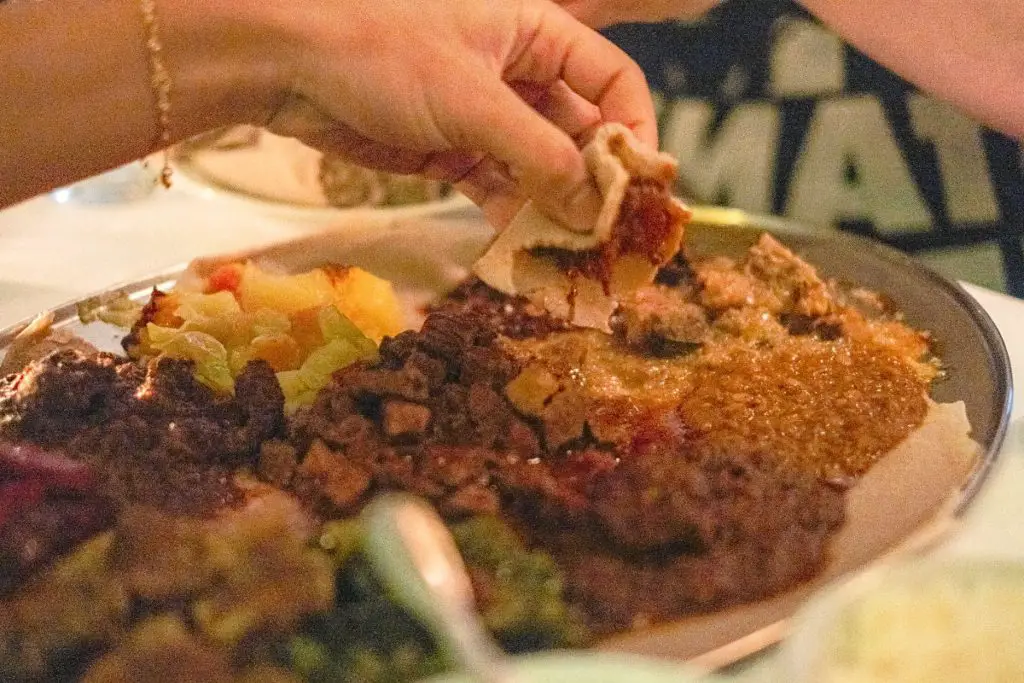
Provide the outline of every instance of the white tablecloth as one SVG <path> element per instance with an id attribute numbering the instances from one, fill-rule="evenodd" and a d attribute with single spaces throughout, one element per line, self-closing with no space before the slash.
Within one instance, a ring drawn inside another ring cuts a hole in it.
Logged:
<path id="1" fill-rule="evenodd" d="M 184 181 L 169 191 L 159 190 L 141 201 L 118 205 L 61 204 L 45 196 L 0 212 L 0 329 L 47 308 L 119 282 L 135 280 L 202 255 L 280 241 L 317 230 L 324 225 L 323 217 L 300 216 L 204 191 Z M 999 461 L 987 485 L 954 534 L 939 548 L 938 553 L 1024 556 L 1024 400 L 1014 407 L 1012 423 Z M 1011 354 L 1016 394 L 1024 388 L 1024 301 L 967 284 L 966 288 L 994 319 Z M 764 680 L 771 666 L 770 656 L 734 676 L 746 680 Z"/>

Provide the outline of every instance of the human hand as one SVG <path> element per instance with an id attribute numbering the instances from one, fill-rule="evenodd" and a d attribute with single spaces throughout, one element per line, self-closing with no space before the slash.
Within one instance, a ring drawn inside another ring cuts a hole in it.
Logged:
<path id="1" fill-rule="evenodd" d="M 417 173 L 451 181 L 482 208 L 492 223 L 504 226 L 528 197 L 545 211 L 573 229 L 591 230 L 601 203 L 578 149 L 601 122 L 614 121 L 628 125 L 640 139 L 656 147 L 657 135 L 651 98 L 642 71 L 617 47 L 547 0 L 350 0 L 319 4 L 303 12 L 290 3 L 277 9 L 276 19 L 290 34 L 283 43 L 296 46 L 283 63 L 291 65 L 289 97 L 267 126 L 276 133 L 298 137 L 306 143 L 374 168 L 401 173 Z"/>
<path id="2" fill-rule="evenodd" d="M 718 4 L 722 0 L 554 0 L 582 22 L 597 29 L 617 23 L 634 22 L 656 22 L 674 19 L 694 18 L 703 14 Z"/>

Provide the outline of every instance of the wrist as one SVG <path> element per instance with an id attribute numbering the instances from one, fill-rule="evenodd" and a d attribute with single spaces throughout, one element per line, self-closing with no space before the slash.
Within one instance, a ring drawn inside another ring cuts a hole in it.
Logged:
<path id="1" fill-rule="evenodd" d="M 287 44 L 280 40 L 272 12 L 264 11 L 268 4 L 243 0 L 210 0 L 198 6 L 189 0 L 157 0 L 157 11 L 164 60 L 171 79 L 171 137 L 176 141 L 214 128 L 228 125 L 265 123 L 287 95 L 291 78 L 288 73 Z"/>

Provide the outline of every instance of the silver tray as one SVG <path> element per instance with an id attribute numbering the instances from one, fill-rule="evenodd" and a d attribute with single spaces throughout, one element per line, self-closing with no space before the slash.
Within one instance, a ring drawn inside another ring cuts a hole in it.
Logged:
<path id="1" fill-rule="evenodd" d="M 962 401 L 981 452 L 968 472 L 945 470 L 943 462 L 916 464 L 894 481 L 876 481 L 857 485 L 875 487 L 882 506 L 863 519 L 852 519 L 833 545 L 833 559 L 819 578 L 774 598 L 607 639 L 598 648 L 688 660 L 711 669 L 725 666 L 772 645 L 785 635 L 788 617 L 817 589 L 864 567 L 927 548 L 954 528 L 984 483 L 1000 449 L 1008 425 L 1012 388 L 1009 359 L 998 331 L 989 316 L 965 291 L 903 254 L 861 238 L 816 232 L 780 219 L 749 215 L 738 210 L 697 209 L 686 240 L 696 254 L 740 255 L 765 231 L 775 234 L 824 275 L 881 292 L 888 297 L 914 327 L 931 331 L 949 374 L 935 385 L 932 396 L 938 402 Z M 492 235 L 476 214 L 442 220 L 413 220 L 363 216 L 324 232 L 266 248 L 195 261 L 189 268 L 200 272 L 222 261 L 244 257 L 268 261 L 292 271 L 334 262 L 362 266 L 394 282 L 408 309 L 410 327 L 418 324 L 422 304 L 453 286 L 466 275 L 468 266 Z M 124 330 L 102 323 L 82 324 L 77 317 L 80 302 L 123 294 L 144 302 L 154 287 L 168 289 L 187 268 L 183 265 L 138 281 L 123 284 L 53 309 L 54 325 L 83 337 L 103 350 L 119 351 Z M 0 358 L 14 337 L 30 320 L 0 331 Z"/>

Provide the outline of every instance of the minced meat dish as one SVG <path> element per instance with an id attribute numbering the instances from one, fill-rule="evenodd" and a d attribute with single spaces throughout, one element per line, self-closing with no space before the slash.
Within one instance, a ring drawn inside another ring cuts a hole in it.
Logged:
<path id="1" fill-rule="evenodd" d="M 267 464 L 284 484 L 330 515 L 350 514 L 378 490 L 400 488 L 429 498 L 449 517 L 501 513 L 532 543 L 550 551 L 570 568 L 567 586 L 599 633 L 627 628 L 635 621 L 650 621 L 770 594 L 812 574 L 823 560 L 826 538 L 843 521 L 841 492 L 809 474 L 780 466 L 768 454 L 716 452 L 690 434 L 672 410 L 653 412 L 635 425 L 629 443 L 601 442 L 585 430 L 568 442 L 550 439 L 541 422 L 517 411 L 502 390 L 522 367 L 495 344 L 495 335 L 474 315 L 439 310 L 428 317 L 420 333 L 406 333 L 381 345 L 381 362 L 373 367 L 354 366 L 338 373 L 311 409 L 302 413 L 292 425 L 291 443 L 306 454 L 289 471 Z M 389 418 L 395 405 L 418 414 L 408 429 L 394 429 Z M 650 585 L 672 587 L 639 595 L 622 589 L 646 574 Z M 708 582 L 714 566 L 729 567 L 730 576 Z"/>
<path id="2" fill-rule="evenodd" d="M 359 529 L 354 517 L 376 492 L 399 489 L 431 499 L 455 530 L 489 624 L 510 650 L 578 646 L 595 637 L 773 595 L 812 577 L 827 561 L 829 539 L 844 521 L 844 490 L 924 420 L 929 383 L 938 372 L 925 335 L 912 330 L 868 293 L 839 289 L 767 235 L 741 260 L 675 258 L 651 285 L 622 302 L 610 335 L 572 328 L 524 300 L 499 294 L 472 279 L 432 306 L 421 330 L 383 339 L 376 359 L 359 361 L 337 372 L 312 404 L 286 416 L 282 391 L 267 363 L 250 362 L 236 380 L 233 395 L 219 395 L 194 378 L 189 363 L 166 358 L 129 360 L 98 352 L 59 351 L 0 381 L 0 563 L 17 569 L 18 582 L 33 571 L 38 577 L 0 602 L 0 612 L 23 615 L 0 628 L 0 678 L 48 678 L 64 665 L 65 677 L 105 681 L 141 659 L 174 669 L 176 658 L 156 656 L 153 642 L 174 642 L 186 672 L 208 660 L 223 680 L 243 680 L 257 670 L 272 680 L 404 680 L 439 669 L 427 635 L 388 603 L 359 558 Z M 32 623 L 44 587 L 67 580 L 67 566 L 91 566 L 112 596 L 110 623 L 75 617 L 66 651 Z M 278 544 L 234 519 L 261 499 L 299 501 L 304 523 L 285 525 L 307 544 Z M 278 564 L 312 576 L 309 593 L 272 567 L 232 579 L 209 549 L 223 537 L 242 559 L 265 545 Z M 192 578 L 164 575 L 152 557 L 176 557 L 141 531 L 150 528 L 188 543 L 182 554 L 198 567 Z M 248 585 L 271 597 L 278 580 L 295 609 L 249 601 Z M 149 585 L 167 586 L 159 600 L 136 593 L 141 562 Z M 68 550 L 106 528 L 85 559 Z M 220 622 L 240 600 L 248 617 Z M 2 466 L 27 459 L 24 449 L 46 467 Z M 31 667 L 21 660 L 35 637 Z M 92 659 L 68 665 L 68 652 Z M 59 556 L 58 569 L 40 570 Z M 272 620 L 266 610 L 288 612 Z"/>
<path id="3" fill-rule="evenodd" d="M 167 357 L 138 363 L 103 353 L 85 354 L 76 350 L 58 351 L 31 363 L 20 373 L 0 380 L 0 438 L 26 441 L 63 452 L 68 457 L 93 465 L 99 477 L 98 490 L 123 503 L 142 502 L 180 513 L 204 514 L 238 499 L 230 473 L 254 460 L 262 443 L 283 430 L 283 394 L 268 364 L 252 361 L 238 380 L 234 396 L 220 396 L 193 378 L 189 363 Z"/>

